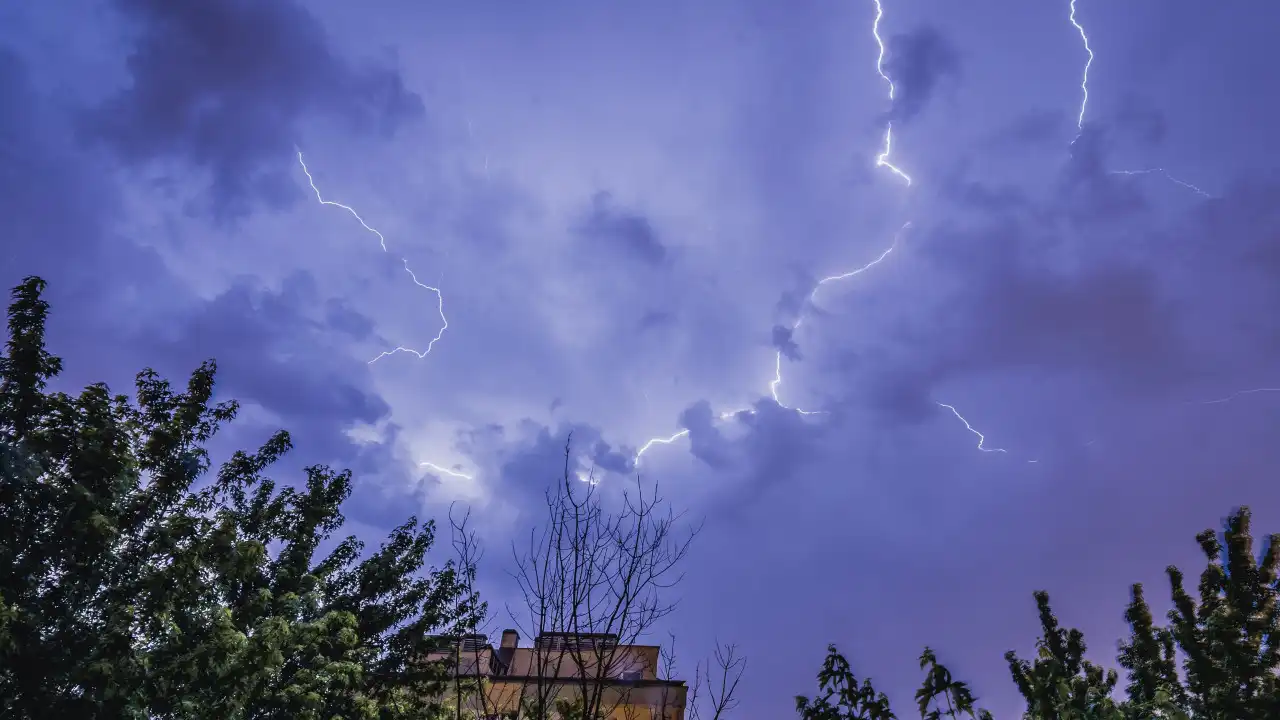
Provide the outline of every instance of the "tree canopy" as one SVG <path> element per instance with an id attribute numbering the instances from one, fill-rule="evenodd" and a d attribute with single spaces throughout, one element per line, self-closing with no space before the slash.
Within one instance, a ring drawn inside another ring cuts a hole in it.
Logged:
<path id="1" fill-rule="evenodd" d="M 1184 589 L 1184 576 L 1176 566 L 1167 567 L 1173 608 L 1165 626 L 1156 625 L 1141 584 L 1134 584 L 1125 614 L 1131 634 L 1119 644 L 1117 663 L 1127 676 L 1122 696 L 1116 697 L 1120 674 L 1085 659 L 1087 646 L 1080 630 L 1063 628 L 1051 607 L 1048 592 L 1034 592 L 1041 629 L 1033 660 L 1022 659 L 1013 650 L 1004 655 L 1013 681 L 1026 704 L 1023 720 L 1259 720 L 1280 718 L 1280 614 L 1277 563 L 1280 558 L 1279 535 L 1269 535 L 1260 554 L 1255 557 L 1250 511 L 1243 506 L 1229 515 L 1220 534 L 1210 529 L 1195 536 L 1207 560 L 1194 597 Z M 822 695 L 815 699 L 796 698 L 800 720 L 883 720 L 894 716 L 885 697 L 875 691 L 868 678 L 859 685 L 847 661 L 832 645 L 817 678 Z M 921 718 L 990 718 L 989 712 L 975 708 L 976 700 L 965 683 L 956 681 L 929 647 L 919 657 L 925 677 L 916 697 Z"/>
<path id="2" fill-rule="evenodd" d="M 314 464 L 295 483 L 281 487 L 265 473 L 292 448 L 289 434 L 280 430 L 253 452 L 237 451 L 215 469 L 208 444 L 238 410 L 235 401 L 214 402 L 215 363 L 204 362 L 179 389 L 150 369 L 137 374 L 133 398 L 94 383 L 75 395 L 49 390 L 63 363 L 46 349 L 45 282 L 31 276 L 14 289 L 8 313 L 8 340 L 0 360 L 0 718 L 332 719 L 399 720 L 464 716 L 460 704 L 447 705 L 452 677 L 447 663 L 422 661 L 476 630 L 488 611 L 474 590 L 475 568 L 470 551 L 437 569 L 425 563 L 437 529 L 410 517 L 371 553 L 353 535 L 338 539 L 353 481 L 349 473 Z M 1025 701 L 1024 720 L 1255 720 L 1280 718 L 1280 536 L 1269 535 L 1255 554 L 1250 511 L 1241 507 L 1227 516 L 1221 532 L 1206 530 L 1195 537 L 1207 561 L 1193 592 L 1179 568 L 1167 567 L 1173 609 L 1162 626 L 1153 615 L 1142 584 L 1134 584 L 1124 616 L 1130 627 L 1111 670 L 1088 659 L 1083 633 L 1061 625 L 1044 590 L 1034 593 L 1040 627 L 1034 658 L 1005 653 L 1011 679 Z M 818 695 L 795 698 L 800 720 L 895 719 L 889 700 L 832 645 L 817 676 Z M 974 693 L 926 647 L 918 659 L 925 678 L 914 699 L 921 719 L 990 720 Z M 648 534 L 641 542 L 605 523 L 604 546 L 661 545 Z M 731 689 L 713 705 L 715 718 L 735 706 Z M 741 661 L 731 652 L 721 665 L 727 679 Z M 675 563 L 685 548 L 680 544 L 660 561 Z"/>
<path id="3" fill-rule="evenodd" d="M 149 369 L 137 374 L 135 398 L 112 394 L 105 384 L 91 385 L 75 396 L 47 390 L 63 363 L 45 347 L 45 282 L 31 276 L 14 289 L 8 316 L 9 339 L 0 366 L 0 718 L 425 718 L 438 711 L 447 669 L 415 661 L 428 650 L 429 634 L 469 625 L 482 609 L 459 567 L 426 568 L 425 556 L 435 539 L 435 526 L 410 518 L 368 555 L 354 536 L 337 541 L 326 555 L 317 553 L 343 526 L 342 504 L 351 493 L 351 474 L 313 465 L 296 486 L 280 487 L 264 473 L 292 447 L 288 433 L 279 431 L 254 452 L 236 452 L 213 473 L 207 444 L 236 413 L 235 402 L 213 403 L 215 364 L 203 363 L 179 390 Z"/>

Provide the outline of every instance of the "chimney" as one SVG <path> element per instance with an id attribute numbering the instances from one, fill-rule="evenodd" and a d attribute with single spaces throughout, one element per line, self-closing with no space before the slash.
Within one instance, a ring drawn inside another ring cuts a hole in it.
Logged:
<path id="1" fill-rule="evenodd" d="M 518 646 L 519 638 L 518 632 L 514 629 L 505 629 L 502 633 L 500 647 L 504 649 L 509 648 L 515 648 Z"/>

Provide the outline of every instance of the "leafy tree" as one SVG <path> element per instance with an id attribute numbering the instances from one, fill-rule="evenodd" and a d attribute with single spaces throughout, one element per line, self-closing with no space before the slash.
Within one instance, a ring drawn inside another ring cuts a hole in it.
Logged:
<path id="1" fill-rule="evenodd" d="M 965 715 L 982 720 L 991 720 L 991 714 L 985 710 L 974 710 L 975 700 L 966 682 L 954 680 L 949 669 L 939 663 L 933 649 L 926 647 L 919 658 L 920 668 L 926 671 L 926 677 L 921 687 L 915 694 L 921 716 L 927 720 L 939 720 L 944 717 L 943 706 L 945 705 L 945 716 L 955 719 Z"/>
<path id="2" fill-rule="evenodd" d="M 1175 641 L 1173 634 L 1167 629 L 1155 626 L 1150 609 L 1146 602 L 1142 584 L 1133 584 L 1131 591 L 1131 600 L 1124 617 L 1131 627 L 1129 639 L 1120 643 L 1118 663 L 1128 671 L 1127 698 L 1123 708 L 1127 720 L 1141 720 L 1161 716 L 1173 718 L 1186 717 L 1183 709 L 1187 707 L 1187 695 L 1178 675 Z"/>
<path id="3" fill-rule="evenodd" d="M 1119 678 L 1114 670 L 1106 670 L 1084 659 L 1086 645 L 1081 632 L 1076 629 L 1064 630 L 1052 611 L 1047 591 L 1036 591 L 1035 596 L 1043 635 L 1037 642 L 1037 658 L 1032 662 L 1020 659 L 1013 650 L 1005 654 L 1014 682 L 1028 704 L 1024 717 L 1030 720 L 1118 720 L 1124 716 L 1110 695 Z"/>
<path id="4" fill-rule="evenodd" d="M 839 653 L 835 645 L 829 645 L 826 657 L 817 678 L 821 695 L 812 699 L 802 696 L 796 696 L 796 707 L 800 720 L 893 720 L 897 717 L 892 712 L 887 696 L 875 690 L 869 678 L 859 683 L 846 658 Z"/>
<path id="5" fill-rule="evenodd" d="M 1197 600 L 1184 589 L 1184 574 L 1174 566 L 1168 568 L 1174 609 L 1169 612 L 1169 627 L 1156 625 L 1141 584 L 1134 584 L 1124 616 L 1131 632 L 1119 645 L 1117 661 L 1127 676 L 1123 700 L 1113 697 L 1119 674 L 1085 660 L 1086 644 L 1080 630 L 1062 628 L 1044 591 L 1034 592 L 1042 631 L 1034 661 L 1022 660 L 1013 650 L 1005 654 L 1014 682 L 1026 702 L 1025 720 L 1272 720 L 1280 715 L 1280 535 L 1269 535 L 1259 556 L 1254 554 L 1250 511 L 1242 506 L 1227 517 L 1221 534 L 1207 529 L 1196 536 L 1208 563 L 1200 578 Z M 870 683 L 859 686 L 844 658 L 831 646 L 818 680 L 824 695 L 815 700 L 796 698 L 801 720 L 891 717 L 887 700 L 870 689 Z M 974 700 L 966 683 L 956 681 L 927 646 L 919 658 L 926 677 L 915 697 L 922 719 L 992 717 L 985 710 L 974 711 Z"/>
<path id="6" fill-rule="evenodd" d="M 422 662 L 428 630 L 464 625 L 482 608 L 454 563 L 422 573 L 435 526 L 410 519 L 362 561 L 363 544 L 349 536 L 323 559 L 315 553 L 344 524 L 340 508 L 351 492 L 351 475 L 311 466 L 301 487 L 280 489 L 262 473 L 292 447 L 288 433 L 278 432 L 254 453 L 238 452 L 198 488 L 211 465 L 206 445 L 237 410 L 235 402 L 212 403 L 215 367 L 210 360 L 197 369 L 180 392 L 149 369 L 137 375 L 135 402 L 96 383 L 75 396 L 45 390 L 62 363 L 45 350 L 45 282 L 32 276 L 14 289 L 5 355 L 0 360 L 0 718 L 428 718 L 438 711 L 448 669 Z"/>
<path id="7" fill-rule="evenodd" d="M 1184 590 L 1182 573 L 1172 565 L 1167 571 L 1171 584 L 1174 608 L 1169 614 L 1171 634 L 1185 656 L 1186 706 L 1195 718 L 1265 718 L 1280 717 L 1280 612 L 1277 606 L 1277 561 L 1280 557 L 1280 545 L 1275 534 L 1268 537 L 1260 559 L 1255 560 L 1250 526 L 1251 514 L 1247 508 L 1240 508 L 1227 518 L 1221 538 L 1212 530 L 1204 530 L 1196 538 L 1209 563 L 1200 578 L 1198 603 Z"/>

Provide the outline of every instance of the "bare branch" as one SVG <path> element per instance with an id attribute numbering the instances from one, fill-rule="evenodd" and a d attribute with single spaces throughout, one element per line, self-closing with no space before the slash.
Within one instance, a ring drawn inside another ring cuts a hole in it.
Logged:
<path id="1" fill-rule="evenodd" d="M 560 481 L 546 492 L 546 514 L 542 527 L 531 531 L 527 550 L 516 552 L 515 578 L 523 600 L 526 627 L 532 631 L 540 676 L 560 677 L 578 685 L 575 702 L 585 717 L 609 716 L 623 700 L 616 691 L 624 679 L 656 672 L 655 660 L 642 660 L 632 647 L 677 606 L 666 593 L 683 579 L 679 569 L 699 528 L 683 533 L 679 527 L 682 517 L 665 506 L 655 487 L 647 488 L 639 479 L 613 502 L 607 502 L 593 472 L 583 482 L 571 470 L 571 444 L 566 442 L 564 470 Z M 539 686 L 534 702 L 542 706 L 558 688 Z"/>
<path id="2" fill-rule="evenodd" d="M 746 668 L 746 658 L 739 655 L 737 644 L 717 644 L 714 659 L 715 669 L 712 668 L 713 661 L 699 662 L 695 669 L 695 680 L 689 694 L 687 713 L 690 720 L 701 720 L 705 711 L 708 715 L 708 720 L 722 720 L 728 712 L 737 707 L 736 691 Z M 705 686 L 706 702 L 700 702 L 700 696 Z"/>

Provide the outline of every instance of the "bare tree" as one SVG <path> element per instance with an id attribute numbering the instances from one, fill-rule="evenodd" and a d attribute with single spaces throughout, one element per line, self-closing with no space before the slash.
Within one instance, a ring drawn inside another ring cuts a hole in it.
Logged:
<path id="1" fill-rule="evenodd" d="M 495 714 L 493 704 L 488 692 L 489 678 L 493 671 L 491 652 L 487 642 L 480 642 L 479 638 L 485 635 L 490 618 L 487 604 L 478 606 L 458 615 L 469 620 L 467 624 L 459 627 L 451 639 L 452 690 L 455 720 L 477 717 L 489 717 Z M 448 511 L 459 581 L 467 591 L 465 597 L 478 598 L 475 585 L 478 565 L 483 556 L 483 550 L 474 531 L 469 528 L 470 513 L 469 509 L 459 517 L 455 517 L 453 504 Z"/>
<path id="2" fill-rule="evenodd" d="M 699 661 L 695 666 L 694 679 L 685 699 L 685 717 L 691 720 L 722 720 L 737 706 L 736 691 L 746 668 L 746 658 L 739 655 L 737 644 L 718 644 L 712 659 Z M 661 675 L 665 679 L 675 679 L 676 673 L 675 635 L 669 633 L 669 644 L 663 649 Z M 666 720 L 672 716 L 672 700 L 664 689 L 660 706 L 654 708 L 654 717 Z"/>
<path id="3" fill-rule="evenodd" d="M 713 659 L 699 663 L 696 667 L 694 684 L 689 694 L 687 705 L 687 715 L 690 720 L 702 720 L 705 712 L 707 720 L 720 720 L 731 710 L 737 706 L 736 691 L 746 667 L 746 658 L 739 655 L 737 644 L 717 644 Z M 700 700 L 705 687 L 706 697 L 705 704 Z"/>
<path id="4" fill-rule="evenodd" d="M 590 720 L 608 716 L 629 699 L 619 692 L 619 681 L 644 673 L 639 658 L 623 649 L 636 643 L 676 606 L 665 594 L 683 578 L 678 568 L 699 528 L 692 527 L 684 533 L 677 528 L 681 518 L 664 505 L 655 486 L 647 490 L 638 477 L 612 510 L 592 476 L 580 481 L 570 470 L 570 446 L 566 443 L 563 481 L 545 494 L 547 514 L 542 527 L 531 531 L 528 550 L 515 549 L 516 578 L 523 600 L 525 617 L 512 619 L 528 628 L 535 639 L 528 697 L 522 692 L 529 716 L 539 720 L 558 713 L 556 706 L 567 699 L 561 691 L 567 685 L 577 685 L 564 712 Z"/>

